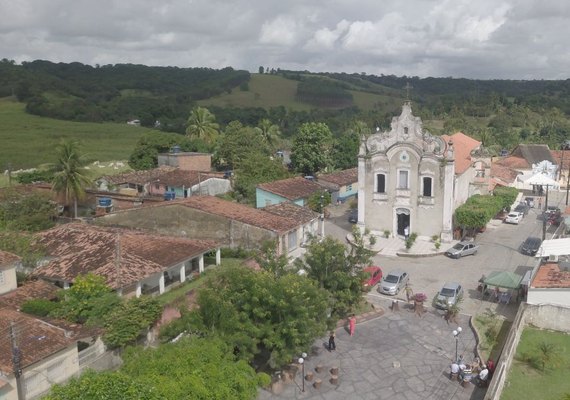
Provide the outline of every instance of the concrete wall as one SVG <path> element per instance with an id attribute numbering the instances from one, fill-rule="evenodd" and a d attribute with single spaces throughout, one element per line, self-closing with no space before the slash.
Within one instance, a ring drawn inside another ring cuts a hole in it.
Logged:
<path id="1" fill-rule="evenodd" d="M 473 189 L 471 184 L 475 179 L 476 173 L 476 169 L 469 167 L 463 174 L 456 176 L 455 182 L 454 195 L 454 210 L 461 205 L 465 203 L 470 196 L 474 194 L 472 193 Z"/>
<path id="2" fill-rule="evenodd" d="M 6 376 L 2 375 L 2 379 L 8 381 L 4 386 L 0 387 L 0 400 L 18 400 L 17 385 L 16 380 L 13 374 Z"/>
<path id="3" fill-rule="evenodd" d="M 190 190 L 191 195 L 208 195 L 215 196 L 220 194 L 224 194 L 232 190 L 231 183 L 230 179 L 214 178 L 209 178 L 199 184 L 192 186 Z"/>
<path id="4" fill-rule="evenodd" d="M 52 384 L 58 383 L 62 383 L 79 373 L 79 367 L 77 345 L 74 343 L 67 348 L 45 359 L 40 363 L 34 364 L 24 369 L 22 374 L 23 384 L 23 389 L 27 400 L 35 399 L 39 398 L 46 393 L 50 389 Z"/>
<path id="5" fill-rule="evenodd" d="M 5 267 L 0 269 L 0 295 L 11 291 L 17 288 L 16 267 L 12 266 L 10 267 Z"/>
<path id="6" fill-rule="evenodd" d="M 281 202 L 288 201 L 288 199 L 273 193 L 264 190 L 256 187 L 256 208 L 263 208 L 270 205 L 280 204 Z M 301 206 L 305 205 L 304 199 L 299 199 L 293 202 Z"/>
<path id="7" fill-rule="evenodd" d="M 161 166 L 166 165 L 180 168 L 182 170 L 205 171 L 211 171 L 211 154 L 195 153 L 167 153 L 167 154 L 158 154 L 158 165 Z"/>
<path id="8" fill-rule="evenodd" d="M 546 304 L 551 304 L 560 305 L 566 307 L 570 307 L 570 288 L 529 288 L 527 296 L 527 303 L 537 305 Z"/>
<path id="9" fill-rule="evenodd" d="M 215 240 L 225 247 L 242 247 L 250 249 L 259 249 L 264 240 L 274 240 L 277 235 L 273 232 L 224 217 L 207 213 L 181 205 L 171 205 L 167 207 L 150 207 L 130 210 L 97 218 L 93 221 L 99 225 L 111 226 L 115 225 L 137 229 L 142 229 L 161 234 L 188 238 L 192 239 Z"/>

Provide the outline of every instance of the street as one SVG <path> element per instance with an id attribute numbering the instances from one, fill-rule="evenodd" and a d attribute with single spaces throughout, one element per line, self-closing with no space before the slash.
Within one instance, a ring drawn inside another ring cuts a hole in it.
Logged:
<path id="1" fill-rule="evenodd" d="M 461 306 L 462 314 L 475 315 L 482 312 L 489 307 L 510 319 L 515 316 L 517 305 L 515 300 L 508 305 L 479 300 L 481 296 L 477 289 L 479 279 L 493 271 L 511 271 L 523 275 L 528 270 L 534 267 L 536 260 L 519 252 L 519 247 L 528 236 L 542 237 L 542 226 L 541 211 L 537 208 L 532 208 L 518 226 L 496 222 L 484 232 L 477 236 L 476 241 L 480 246 L 478 253 L 474 256 L 469 256 L 459 259 L 451 259 L 442 255 L 433 257 L 418 258 L 374 256 L 374 264 L 382 268 L 384 275 L 394 268 L 400 268 L 410 273 L 410 282 L 415 293 L 422 292 L 431 300 L 445 282 L 458 282 L 464 287 L 464 300 Z M 325 227 L 327 234 L 343 241 L 352 226 L 347 220 L 347 214 L 336 213 L 327 223 Z M 549 205 L 556 205 L 563 209 L 565 194 L 561 192 L 550 192 Z M 391 297 L 379 294 L 374 287 L 369 295 L 369 300 L 373 302 L 391 299 Z M 404 294 L 400 293 L 397 297 L 403 299 Z M 442 250 L 447 245 L 442 244 Z"/>

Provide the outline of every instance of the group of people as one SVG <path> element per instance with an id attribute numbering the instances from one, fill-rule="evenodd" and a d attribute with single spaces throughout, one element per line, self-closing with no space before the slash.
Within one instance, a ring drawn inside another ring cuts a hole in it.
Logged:
<path id="1" fill-rule="evenodd" d="M 475 358 L 472 363 L 466 364 L 462 354 L 458 359 L 451 364 L 450 378 L 452 379 L 454 376 L 458 377 L 460 381 L 470 380 L 476 375 L 478 385 L 482 386 L 486 386 L 488 382 L 492 377 L 495 367 L 493 360 L 489 359 L 486 364 L 481 363 L 478 357 Z"/>

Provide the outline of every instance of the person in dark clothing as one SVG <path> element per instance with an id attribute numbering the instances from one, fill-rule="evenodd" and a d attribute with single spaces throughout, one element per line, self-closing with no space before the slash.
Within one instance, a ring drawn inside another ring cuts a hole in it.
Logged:
<path id="1" fill-rule="evenodd" d="M 329 341 L 329 351 L 333 351 L 336 350 L 335 336 L 335 332 L 333 331 L 330 332 Z"/>

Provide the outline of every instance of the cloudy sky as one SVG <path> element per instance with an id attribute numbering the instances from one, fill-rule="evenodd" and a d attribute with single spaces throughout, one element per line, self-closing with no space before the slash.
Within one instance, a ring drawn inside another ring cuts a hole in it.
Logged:
<path id="1" fill-rule="evenodd" d="M 418 76 L 529 79 L 567 79 L 570 74 L 570 52 L 567 47 L 570 34 L 570 1 L 558 0 L 257 0 L 0 0 L 0 58 L 14 59 L 18 62 L 42 59 L 58 62 L 80 62 L 90 64 L 138 63 L 148 65 L 221 68 L 227 66 L 256 72 L 259 66 L 298 70 Z"/>

